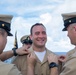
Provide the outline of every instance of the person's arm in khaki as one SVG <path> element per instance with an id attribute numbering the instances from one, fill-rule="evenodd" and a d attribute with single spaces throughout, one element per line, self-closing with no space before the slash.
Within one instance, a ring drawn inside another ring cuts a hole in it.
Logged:
<path id="1" fill-rule="evenodd" d="M 52 54 L 51 53 L 48 57 L 48 60 L 49 64 L 53 62 L 57 64 L 58 64 L 58 57 L 56 55 Z M 51 72 L 50 75 L 58 75 L 58 67 L 53 67 L 51 68 L 50 69 Z"/>
<path id="2" fill-rule="evenodd" d="M 10 51 L 6 51 L 1 54 L 0 53 L 0 58 L 3 62 L 4 61 L 13 56 L 13 51 L 11 49 Z"/>
<path id="3" fill-rule="evenodd" d="M 9 50 L 11 51 L 2 52 L 4 53 L 0 54 L 0 58 L 3 62 L 4 61 L 14 56 L 14 54 L 13 50 Z M 30 52 L 27 50 L 26 49 L 23 45 L 23 47 L 19 47 L 21 48 L 16 49 L 16 53 L 19 55 L 29 54 L 28 53 Z"/>
<path id="4" fill-rule="evenodd" d="M 36 58 L 34 54 L 29 54 L 27 57 L 27 64 L 28 62 L 27 71 L 27 75 L 34 75 L 34 69 L 36 61 Z"/>

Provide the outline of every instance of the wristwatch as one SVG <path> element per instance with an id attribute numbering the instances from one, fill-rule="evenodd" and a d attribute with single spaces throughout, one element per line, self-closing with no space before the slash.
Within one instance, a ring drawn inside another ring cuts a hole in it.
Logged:
<path id="1" fill-rule="evenodd" d="M 49 64 L 49 68 L 59 67 L 57 66 L 59 65 L 54 62 L 52 62 Z"/>
<path id="2" fill-rule="evenodd" d="M 16 53 L 16 48 L 12 48 L 14 55 L 15 56 L 19 55 Z"/>

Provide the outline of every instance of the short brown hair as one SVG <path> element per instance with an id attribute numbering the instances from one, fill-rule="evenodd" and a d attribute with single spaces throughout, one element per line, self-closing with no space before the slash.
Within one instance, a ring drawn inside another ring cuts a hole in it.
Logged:
<path id="1" fill-rule="evenodd" d="M 32 34 L 33 27 L 38 26 L 42 26 L 46 29 L 44 25 L 41 23 L 36 23 L 33 25 L 32 26 L 30 30 L 30 31 L 31 36 Z"/>

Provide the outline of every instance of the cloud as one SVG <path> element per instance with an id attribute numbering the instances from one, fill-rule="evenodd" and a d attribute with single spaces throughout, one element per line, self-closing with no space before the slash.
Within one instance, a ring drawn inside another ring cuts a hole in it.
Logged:
<path id="1" fill-rule="evenodd" d="M 61 14 L 64 13 L 71 12 L 75 12 L 76 10 L 76 3 L 75 5 L 76 1 L 75 0 L 69 1 L 71 0 L 37 0 L 39 1 L 35 0 L 31 1 L 32 0 L 12 0 L 14 1 L 6 0 L 8 1 L 4 0 L 0 2 L 0 7 L 1 11 L 0 13 L 11 14 L 15 15 L 14 16 L 13 20 L 12 21 L 12 31 L 10 31 L 14 34 L 15 34 L 16 29 L 18 33 L 18 36 L 19 46 L 21 46 L 20 39 L 23 35 L 29 34 L 30 27 L 35 23 L 38 22 L 42 22 L 45 26 L 47 30 L 48 40 L 46 45 L 48 49 L 52 50 L 53 51 L 68 51 L 72 48 L 74 47 L 70 44 L 70 43 L 65 33 L 62 32 L 62 30 L 64 26 L 63 27 L 63 22 Z M 10 37 L 8 38 L 8 42 L 6 48 L 7 49 L 11 49 L 13 46 L 14 36 L 12 38 Z M 6 10 L 3 10 L 4 9 Z"/>
<path id="2" fill-rule="evenodd" d="M 2 6 L 5 10 L 4 11 L 10 12 L 15 14 L 18 15 L 24 15 L 30 13 L 36 13 L 38 16 L 39 14 L 38 13 L 41 13 L 51 11 L 55 8 L 57 8 L 55 7 L 59 4 L 56 4 L 60 2 L 53 1 L 50 1 L 50 2 L 47 0 L 43 0 L 39 1 L 41 0 L 37 1 L 33 0 L 34 1 L 28 0 L 21 0 L 23 1 L 19 0 L 12 0 L 14 1 L 6 0 L 8 1 L 3 0 L 0 4 L 2 5 L 0 5 L 2 9 Z M 8 2 L 7 3 L 7 4 L 4 3 Z M 53 2 L 57 2 L 55 3 Z M 44 1 L 45 1 L 45 2 L 44 3 Z M 5 4 L 5 5 L 4 6 L 4 4 Z"/>
<path id="3" fill-rule="evenodd" d="M 50 13 L 46 13 L 41 15 L 40 16 L 40 23 L 46 24 L 50 22 L 52 18 Z"/>
<path id="4" fill-rule="evenodd" d="M 71 42 L 68 40 L 67 41 L 64 39 L 60 39 L 59 41 L 55 41 L 50 37 L 48 37 L 48 40 L 46 46 L 48 46 L 47 49 L 49 47 L 50 50 L 54 52 L 67 52 L 73 48 L 75 47 L 69 43 Z"/>
<path id="5" fill-rule="evenodd" d="M 76 3 L 75 5 L 76 1 L 75 0 L 69 1 L 71 0 L 65 0 L 63 3 L 58 6 L 58 9 L 55 9 L 55 12 L 60 14 L 63 13 L 76 12 L 76 7 L 75 9 L 76 5 Z"/>

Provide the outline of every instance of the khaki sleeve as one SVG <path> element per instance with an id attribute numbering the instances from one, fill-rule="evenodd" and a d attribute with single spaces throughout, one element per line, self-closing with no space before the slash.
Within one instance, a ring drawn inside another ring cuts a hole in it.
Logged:
<path id="1" fill-rule="evenodd" d="M 12 62 L 14 64 L 15 64 L 19 71 L 21 69 L 20 65 L 21 67 L 21 60 L 20 56 L 18 56 L 14 58 Z"/>
<path id="2" fill-rule="evenodd" d="M 9 71 L 8 75 L 22 75 L 20 71 L 19 71 L 15 65 L 14 65 L 10 71 Z"/>
<path id="3" fill-rule="evenodd" d="M 69 60 L 66 61 L 64 65 L 61 73 L 59 74 L 62 75 L 76 75 L 76 62 L 75 64 L 76 60 L 76 53 L 75 56 L 71 56 L 70 55 Z"/>

